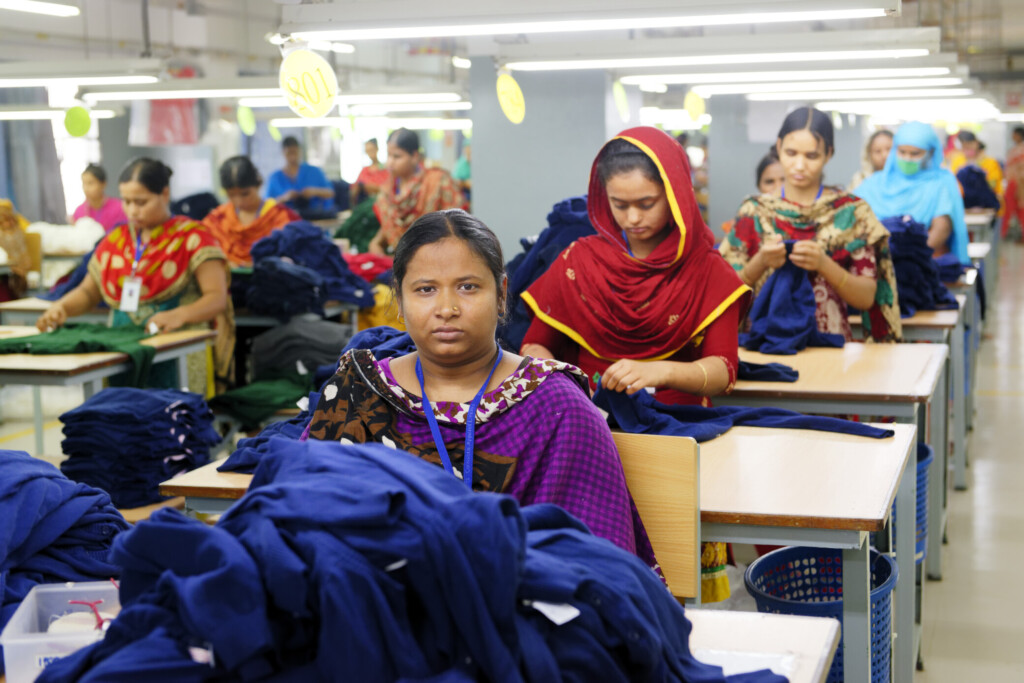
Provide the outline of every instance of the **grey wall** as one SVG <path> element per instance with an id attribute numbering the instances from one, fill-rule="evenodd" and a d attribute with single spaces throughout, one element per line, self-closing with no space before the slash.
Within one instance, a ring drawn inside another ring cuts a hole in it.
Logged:
<path id="1" fill-rule="evenodd" d="M 515 77 L 524 93 L 526 112 L 524 121 L 517 126 L 509 122 L 501 111 L 495 91 L 496 73 L 491 58 L 473 58 L 470 78 L 473 127 L 473 212 L 498 234 L 508 261 L 521 250 L 518 239 L 539 233 L 546 225 L 546 217 L 553 204 L 567 197 L 586 193 L 592 160 L 606 139 L 606 104 L 609 78 L 602 72 L 517 73 Z"/>

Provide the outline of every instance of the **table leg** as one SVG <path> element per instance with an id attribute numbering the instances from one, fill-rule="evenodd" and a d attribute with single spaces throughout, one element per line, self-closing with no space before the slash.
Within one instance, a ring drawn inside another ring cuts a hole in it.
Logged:
<path id="1" fill-rule="evenodd" d="M 183 391 L 189 391 L 189 378 L 187 356 L 179 356 L 175 360 L 178 378 L 178 387 Z"/>
<path id="2" fill-rule="evenodd" d="M 44 432 L 43 411 L 41 397 L 41 387 L 38 385 L 32 385 L 33 408 L 35 447 L 35 453 L 38 457 L 44 454 Z"/>
<path id="3" fill-rule="evenodd" d="M 894 597 L 895 621 L 894 677 L 896 683 L 912 683 L 917 654 L 914 648 L 916 607 L 916 582 L 915 561 L 916 529 L 916 444 L 907 462 L 896 496 L 896 560 L 899 573 Z"/>
<path id="4" fill-rule="evenodd" d="M 939 581 L 942 577 L 942 540 L 946 517 L 947 501 L 946 493 L 947 489 L 949 460 L 948 408 L 949 404 L 947 390 L 952 391 L 955 397 L 956 384 L 953 378 L 956 372 L 957 358 L 954 351 L 947 359 L 943 376 L 937 386 L 929 406 L 930 418 L 930 443 L 934 450 L 934 458 L 929 476 L 927 563 L 927 577 Z M 963 363 L 958 364 L 962 371 Z"/>
<path id="5" fill-rule="evenodd" d="M 966 467 L 966 436 L 970 407 L 965 384 L 967 378 L 969 359 L 965 354 L 964 344 L 965 340 L 963 324 L 958 322 L 953 331 L 950 348 L 953 372 L 952 382 L 953 424 L 953 444 L 954 484 L 957 490 L 967 490 Z M 972 379 L 971 389 L 973 394 L 974 387 Z M 948 435 L 944 442 L 948 444 Z"/>
<path id="6" fill-rule="evenodd" d="M 102 379 L 83 383 L 83 399 L 86 401 L 102 389 Z"/>
<path id="7" fill-rule="evenodd" d="M 870 574 L 869 555 L 870 547 L 864 534 L 860 547 L 853 549 L 842 549 L 843 571 L 843 635 L 844 681 L 871 681 L 870 595 Z"/>

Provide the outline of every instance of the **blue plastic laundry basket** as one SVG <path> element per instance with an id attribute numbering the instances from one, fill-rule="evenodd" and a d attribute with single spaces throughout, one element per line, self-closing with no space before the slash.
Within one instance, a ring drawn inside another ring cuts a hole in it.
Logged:
<path id="1" fill-rule="evenodd" d="M 916 513 L 915 563 L 919 564 L 923 561 L 927 554 L 928 518 L 928 489 L 930 473 L 930 467 L 934 459 L 934 451 L 932 447 L 922 443 L 917 444 L 917 463 L 916 476 L 917 480 Z M 893 541 L 895 545 L 896 517 L 896 508 L 894 503 L 892 510 L 893 528 Z"/>
<path id="2" fill-rule="evenodd" d="M 770 552 L 753 562 L 746 570 L 744 579 L 747 590 L 754 598 L 759 612 L 831 617 L 842 621 L 842 555 L 840 550 L 800 547 L 787 547 Z M 883 683 L 889 680 L 891 651 L 891 598 L 898 574 L 897 566 L 889 557 L 871 549 L 871 659 L 872 683 Z M 841 641 L 827 679 L 828 683 L 843 683 L 843 650 Z"/>

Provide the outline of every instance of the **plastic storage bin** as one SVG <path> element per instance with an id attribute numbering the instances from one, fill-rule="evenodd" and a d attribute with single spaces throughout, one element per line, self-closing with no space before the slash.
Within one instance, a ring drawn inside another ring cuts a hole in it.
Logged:
<path id="1" fill-rule="evenodd" d="M 744 579 L 747 590 L 754 598 L 759 612 L 776 613 L 837 618 L 842 624 L 842 556 L 840 550 L 799 547 L 786 547 L 766 554 L 755 561 L 747 568 Z M 871 549 L 871 657 L 872 683 L 882 683 L 889 680 L 891 653 L 891 598 L 898 574 L 897 566 L 889 557 Z M 827 678 L 828 683 L 843 683 L 843 653 L 841 641 Z"/>
<path id="2" fill-rule="evenodd" d="M 102 600 L 102 604 L 97 606 L 100 611 L 115 616 L 120 610 L 118 590 L 111 581 L 37 585 L 29 592 L 0 635 L 0 645 L 3 649 L 7 683 L 31 683 L 50 662 L 68 655 L 85 646 L 102 639 L 105 631 L 99 630 L 69 633 L 48 633 L 47 628 L 54 619 L 72 612 L 93 612 L 88 605 L 69 604 L 69 599 L 91 602 Z"/>
<path id="3" fill-rule="evenodd" d="M 916 510 L 915 557 L 915 563 L 920 564 L 925 558 L 927 554 L 929 483 L 930 467 L 934 459 L 934 452 L 932 447 L 918 442 L 917 447 L 917 464 L 916 475 L 917 481 Z M 892 510 L 892 517 L 894 523 L 896 519 L 896 508 L 894 503 Z M 896 527 L 895 522 L 893 528 L 893 539 L 894 545 Z"/>

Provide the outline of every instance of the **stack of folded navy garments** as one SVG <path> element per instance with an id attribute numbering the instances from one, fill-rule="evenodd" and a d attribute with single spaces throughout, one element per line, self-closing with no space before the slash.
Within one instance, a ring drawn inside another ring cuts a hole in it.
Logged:
<path id="1" fill-rule="evenodd" d="M 62 415 L 64 439 L 61 449 L 69 457 L 61 465 L 61 470 L 71 479 L 105 490 L 118 508 L 139 507 L 164 500 L 158 491 L 159 483 L 209 462 L 210 448 L 219 443 L 220 438 L 213 426 L 213 415 L 204 399 L 197 394 L 172 390 L 109 388 L 93 396 L 80 406 Z"/>
<path id="2" fill-rule="evenodd" d="M 901 317 L 911 317 L 919 310 L 957 309 L 957 303 L 953 294 L 942 284 L 939 268 L 933 257 L 933 250 L 928 244 L 928 227 L 907 216 L 886 218 L 881 222 L 890 231 L 890 249 L 896 276 Z"/>
<path id="3" fill-rule="evenodd" d="M 313 270 L 279 257 L 265 257 L 255 262 L 253 275 L 246 292 L 246 306 L 251 314 L 274 316 L 283 322 L 287 322 L 294 316 L 306 313 L 315 313 L 322 316 L 326 296 L 323 277 Z"/>

